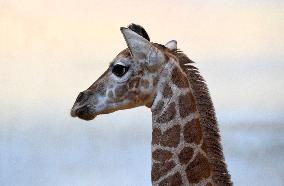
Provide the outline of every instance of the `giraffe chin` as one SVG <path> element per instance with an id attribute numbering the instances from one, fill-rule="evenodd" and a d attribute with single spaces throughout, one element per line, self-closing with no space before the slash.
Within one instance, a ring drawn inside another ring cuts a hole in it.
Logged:
<path id="1" fill-rule="evenodd" d="M 92 120 L 98 115 L 79 115 L 78 118 L 88 121 Z"/>

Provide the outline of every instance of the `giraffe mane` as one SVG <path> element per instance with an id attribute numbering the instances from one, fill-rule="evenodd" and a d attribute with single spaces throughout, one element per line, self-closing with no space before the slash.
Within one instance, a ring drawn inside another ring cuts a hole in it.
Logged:
<path id="1" fill-rule="evenodd" d="M 230 175 L 227 170 L 227 166 L 225 162 L 224 157 L 222 146 L 220 140 L 220 136 L 215 111 L 208 88 L 204 79 L 201 75 L 198 68 L 194 66 L 194 62 L 187 57 L 181 50 L 176 50 L 171 52 L 179 59 L 179 64 L 184 72 L 186 73 L 192 89 L 200 116 L 200 121 L 203 131 L 204 142 L 206 146 L 209 161 L 212 171 L 212 177 L 214 182 L 222 184 L 230 185 L 232 184 L 230 180 Z"/>

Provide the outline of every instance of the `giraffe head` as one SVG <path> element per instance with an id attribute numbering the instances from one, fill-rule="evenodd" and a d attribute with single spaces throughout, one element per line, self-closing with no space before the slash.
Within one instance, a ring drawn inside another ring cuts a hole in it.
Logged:
<path id="1" fill-rule="evenodd" d="M 151 106 L 152 103 L 155 96 L 157 81 L 158 81 L 159 73 L 162 69 L 165 61 L 165 56 L 163 52 L 163 49 L 156 44 L 151 43 L 147 34 L 141 26 L 140 30 L 144 31 L 141 33 L 132 31 L 131 29 L 122 27 L 121 30 L 128 47 L 117 55 L 112 62 L 107 70 L 101 75 L 99 79 L 92 84 L 88 89 L 79 94 L 71 110 L 71 115 L 74 117 L 78 117 L 82 119 L 89 120 L 94 119 L 97 115 L 110 113 L 118 110 L 127 109 L 144 105 Z M 171 41 L 166 44 L 169 50 L 176 48 L 176 41 Z"/>

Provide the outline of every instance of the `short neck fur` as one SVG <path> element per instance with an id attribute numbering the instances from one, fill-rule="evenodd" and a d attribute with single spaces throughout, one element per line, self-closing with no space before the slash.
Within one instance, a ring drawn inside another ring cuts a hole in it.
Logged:
<path id="1" fill-rule="evenodd" d="M 200 121 L 200 115 L 197 108 L 193 93 L 190 86 L 185 73 L 183 72 L 181 68 L 173 59 L 169 59 L 169 61 L 166 65 L 160 76 L 157 88 L 157 93 L 151 108 L 152 112 L 153 125 L 152 140 L 152 185 L 188 185 L 192 184 L 205 185 L 213 184 L 212 177 L 212 172 L 207 155 L 207 150 L 204 144 L 203 133 Z"/>

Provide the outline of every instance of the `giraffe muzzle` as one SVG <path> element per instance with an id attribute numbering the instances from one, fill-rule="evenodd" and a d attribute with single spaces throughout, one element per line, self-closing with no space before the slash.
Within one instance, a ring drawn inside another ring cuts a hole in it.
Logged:
<path id="1" fill-rule="evenodd" d="M 92 97 L 92 93 L 89 91 L 82 91 L 84 92 L 80 92 L 72 108 L 70 113 L 72 117 L 77 117 L 84 120 L 91 120 L 95 118 L 96 116 L 97 115 L 93 112 L 91 111 L 94 109 L 90 109 L 88 105 L 88 102 L 91 95 Z"/>
<path id="2" fill-rule="evenodd" d="M 91 120 L 95 118 L 96 116 L 96 115 L 91 113 L 89 108 L 86 106 L 82 106 L 84 107 L 77 108 L 73 108 L 71 109 L 71 113 L 70 113 L 72 117 L 77 117 L 84 120 Z"/>

